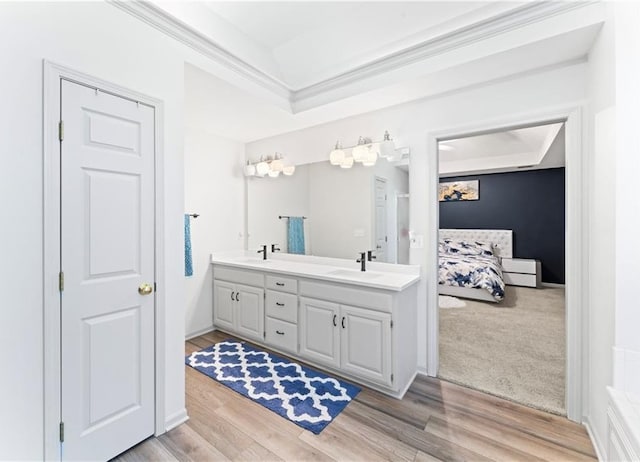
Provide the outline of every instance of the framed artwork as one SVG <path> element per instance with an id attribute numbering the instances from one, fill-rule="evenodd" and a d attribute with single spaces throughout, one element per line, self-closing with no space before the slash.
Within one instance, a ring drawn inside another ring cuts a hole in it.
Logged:
<path id="1" fill-rule="evenodd" d="M 439 183 L 439 202 L 479 200 L 479 180 L 472 180 L 470 181 L 463 181 Z"/>

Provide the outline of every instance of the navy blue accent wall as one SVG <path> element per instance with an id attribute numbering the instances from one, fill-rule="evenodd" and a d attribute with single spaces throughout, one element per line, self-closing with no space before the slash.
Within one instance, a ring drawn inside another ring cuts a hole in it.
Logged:
<path id="1" fill-rule="evenodd" d="M 479 201 L 440 202 L 440 228 L 477 229 L 512 229 L 514 238 L 514 257 L 538 259 L 542 264 L 542 281 L 565 284 L 565 172 L 564 168 L 504 173 L 441 178 L 441 182 L 479 179 Z"/>

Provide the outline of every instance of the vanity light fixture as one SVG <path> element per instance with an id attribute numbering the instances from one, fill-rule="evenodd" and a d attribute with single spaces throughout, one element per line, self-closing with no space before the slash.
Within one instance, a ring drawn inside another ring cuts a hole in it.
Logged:
<path id="1" fill-rule="evenodd" d="M 370 138 L 360 136 L 356 145 L 343 148 L 338 141 L 328 157 L 332 165 L 338 165 L 343 168 L 350 168 L 356 162 L 361 163 L 365 166 L 374 166 L 379 156 L 385 158 L 389 161 L 395 161 L 401 159 L 401 154 L 398 154 L 394 143 L 388 132 L 389 131 L 385 131 L 382 141 L 374 141 Z M 344 151 L 351 148 L 351 157 Z"/>
<path id="2" fill-rule="evenodd" d="M 339 142 L 336 142 L 335 148 L 334 149 L 330 154 L 330 161 L 331 165 L 341 165 L 345 158 L 345 154 Z"/>
<path id="3" fill-rule="evenodd" d="M 252 163 L 248 161 L 246 166 L 244 168 L 244 172 L 245 176 L 250 177 L 256 176 L 259 177 L 263 177 L 267 176 L 272 178 L 276 178 L 282 173 L 287 176 L 291 176 L 295 171 L 295 166 L 292 164 L 286 164 L 283 155 L 276 152 L 273 156 L 262 156 L 258 162 Z"/>

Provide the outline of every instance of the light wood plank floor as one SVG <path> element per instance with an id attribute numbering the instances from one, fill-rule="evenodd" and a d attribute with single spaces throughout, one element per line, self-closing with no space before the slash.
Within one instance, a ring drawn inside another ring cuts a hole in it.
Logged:
<path id="1" fill-rule="evenodd" d="M 158 438 L 150 438 L 119 456 L 116 460 L 125 461 L 296 460 L 337 460 L 362 461 L 385 460 L 430 461 L 489 461 L 545 460 L 552 461 L 594 461 L 596 456 L 584 427 L 561 417 L 526 407 L 437 379 L 418 377 L 402 400 L 397 400 L 365 388 L 320 435 L 314 435 L 191 368 L 186 366 L 186 401 L 190 420 Z M 187 354 L 232 336 L 218 332 L 212 332 L 186 342 L 185 349 Z"/>

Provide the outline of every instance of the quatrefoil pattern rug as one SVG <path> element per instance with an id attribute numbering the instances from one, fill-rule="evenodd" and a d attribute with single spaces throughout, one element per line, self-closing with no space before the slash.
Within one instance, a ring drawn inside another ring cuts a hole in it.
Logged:
<path id="1" fill-rule="evenodd" d="M 229 339 L 193 353 L 186 357 L 186 364 L 302 427 L 316 434 L 320 433 L 348 404 L 359 392 L 360 388 L 283 358 L 256 348 L 244 342 L 240 342 Z"/>

